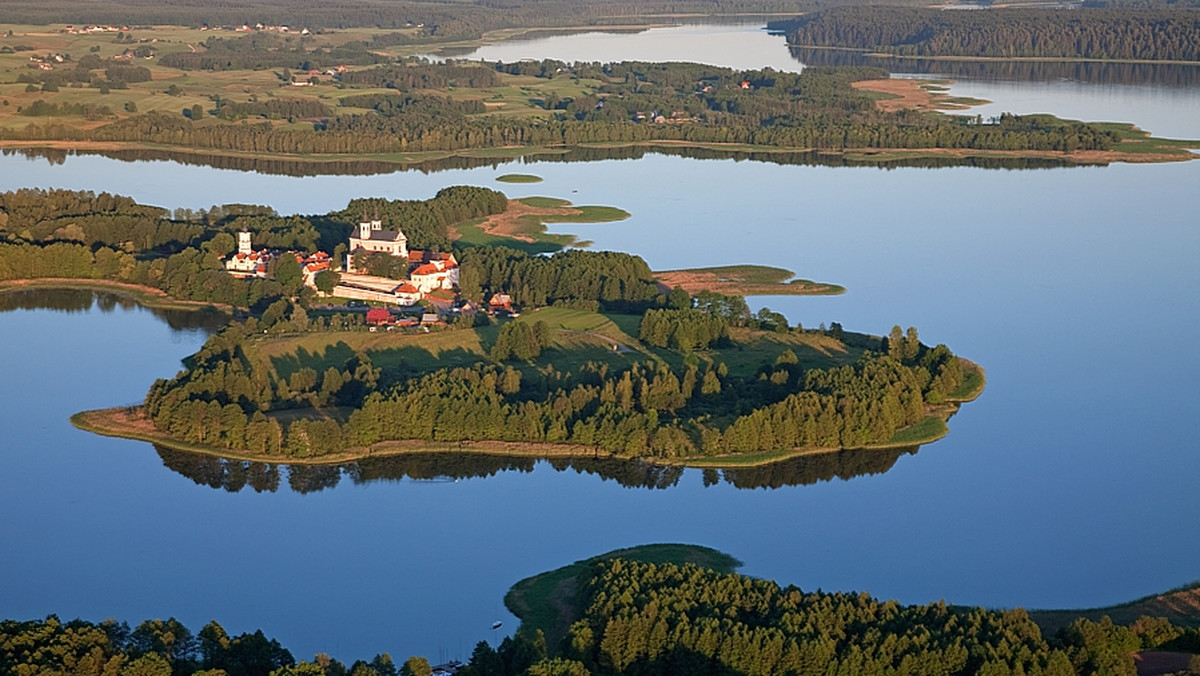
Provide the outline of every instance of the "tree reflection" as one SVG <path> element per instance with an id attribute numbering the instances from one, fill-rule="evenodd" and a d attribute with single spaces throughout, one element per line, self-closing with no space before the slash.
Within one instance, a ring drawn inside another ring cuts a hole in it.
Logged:
<path id="1" fill-rule="evenodd" d="M 528 155 L 510 160 L 497 160 L 493 158 L 449 157 L 408 164 L 366 160 L 332 160 L 315 162 L 170 152 L 164 150 L 70 151 L 79 155 L 98 155 L 121 161 L 167 161 L 183 164 L 266 174 L 299 177 L 327 175 L 372 175 L 411 171 L 427 173 L 488 167 L 495 169 L 512 164 L 566 163 L 640 159 L 651 155 L 665 155 L 696 159 L 711 159 L 761 162 L 780 165 L 826 167 L 859 167 L 863 166 L 928 168 L 971 167 L 989 169 L 1032 169 L 1083 166 L 1083 163 L 1044 158 L 920 156 L 866 161 L 829 153 L 780 151 L 760 152 L 706 148 L 629 146 L 625 147 L 576 147 L 553 153 Z M 62 163 L 61 150 L 22 149 L 2 151 L 6 154 L 17 152 L 29 158 L 44 158 L 54 163 Z"/>
<path id="2" fill-rule="evenodd" d="M 213 308 L 181 309 L 169 309 L 142 306 L 131 297 L 111 292 L 83 289 L 41 287 L 35 288 L 0 290 L 0 312 L 20 310 L 50 310 L 71 313 L 85 312 L 95 308 L 106 314 L 116 310 L 129 311 L 139 307 L 144 308 L 163 321 L 174 331 L 187 331 L 200 330 L 212 333 L 228 323 L 230 316 Z"/>
<path id="3" fill-rule="evenodd" d="M 943 76 L 950 79 L 994 80 L 1017 82 L 1054 82 L 1062 80 L 1101 85 L 1128 85 L 1182 88 L 1200 86 L 1200 69 L 1191 64 L 1145 63 L 1002 60 L 931 59 L 880 57 L 857 51 L 790 47 L 791 56 L 807 66 L 863 66 L 882 67 L 894 73 L 918 73 Z"/>
<path id="4" fill-rule="evenodd" d="M 400 481 L 449 482 L 490 477 L 503 472 L 531 473 L 540 461 L 558 471 L 592 475 L 630 489 L 664 490 L 677 486 L 688 470 L 681 466 L 656 464 L 642 460 L 607 457 L 548 458 L 518 457 L 478 453 L 418 453 L 368 458 L 338 465 L 318 465 L 250 462 L 170 449 L 156 444 L 155 448 L 166 467 L 193 480 L 196 484 L 235 493 L 248 488 L 260 493 L 279 491 L 281 484 L 281 471 L 286 471 L 288 487 L 295 493 L 306 494 L 335 488 L 345 477 L 356 485 Z M 753 467 L 721 469 L 707 468 L 698 471 L 704 487 L 726 484 L 739 489 L 775 489 L 881 474 L 891 469 L 901 456 L 916 454 L 919 446 L 886 449 L 850 450 L 801 456 Z"/>

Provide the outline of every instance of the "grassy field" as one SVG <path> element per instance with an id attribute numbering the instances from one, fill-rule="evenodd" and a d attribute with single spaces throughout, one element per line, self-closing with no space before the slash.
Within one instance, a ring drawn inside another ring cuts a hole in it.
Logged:
<path id="1" fill-rule="evenodd" d="M 551 208 L 568 207 L 572 203 L 568 200 L 558 198 L 539 196 L 520 198 L 518 201 L 529 206 L 537 208 Z"/>
<path id="2" fill-rule="evenodd" d="M 820 333 L 779 333 L 736 328 L 731 331 L 732 346 L 684 355 L 678 352 L 649 347 L 637 340 L 641 319 L 640 315 L 604 314 L 576 309 L 549 307 L 525 313 L 511 321 L 530 322 L 544 321 L 552 330 L 552 345 L 532 364 L 517 365 L 530 370 L 552 366 L 560 370 L 573 369 L 591 360 L 622 368 L 636 361 L 650 360 L 681 368 L 688 359 L 698 363 L 726 363 L 732 375 L 751 377 L 763 363 L 771 363 L 786 350 L 793 351 L 804 368 L 819 368 L 850 363 L 862 353 Z M 248 355 L 257 363 L 270 369 L 278 376 L 288 378 L 299 368 L 310 367 L 320 373 L 331 366 L 340 368 L 357 352 L 364 352 L 376 366 L 416 373 L 489 361 L 487 355 L 499 331 L 499 324 L 472 330 L 446 330 L 423 333 L 350 331 L 255 337 L 248 344 Z"/>
<path id="3" fill-rule="evenodd" d="M 587 247 L 591 242 L 580 240 L 573 234 L 548 232 L 547 223 L 604 223 L 628 218 L 630 214 L 618 208 L 605 206 L 576 206 L 565 200 L 547 197 L 527 197 L 510 201 L 508 211 L 485 219 L 476 219 L 453 226 L 453 236 L 457 244 L 469 246 L 504 246 L 521 250 L 533 254 L 551 253 L 570 246 Z"/>
<path id="4" fill-rule="evenodd" d="M 581 246 L 587 244 L 578 240 L 575 236 L 566 234 L 553 234 L 546 232 L 545 226 L 538 227 L 529 227 L 520 231 L 520 236 L 533 240 L 527 241 L 509 236 L 498 235 L 485 231 L 482 225 L 484 219 L 475 219 L 455 226 L 458 237 L 455 241 L 458 245 L 488 247 L 503 246 L 523 251 L 535 255 L 555 252 L 572 245 Z"/>
<path id="5" fill-rule="evenodd" d="M 521 620 L 521 631 L 542 630 L 553 655 L 557 653 L 557 648 L 570 625 L 582 612 L 577 598 L 579 578 L 589 572 L 593 564 L 617 558 L 658 564 L 669 563 L 680 565 L 690 563 L 722 573 L 733 573 L 742 563 L 730 555 L 703 546 L 682 544 L 653 544 L 617 550 L 581 561 L 519 581 L 507 593 L 504 600 L 506 607 Z"/>

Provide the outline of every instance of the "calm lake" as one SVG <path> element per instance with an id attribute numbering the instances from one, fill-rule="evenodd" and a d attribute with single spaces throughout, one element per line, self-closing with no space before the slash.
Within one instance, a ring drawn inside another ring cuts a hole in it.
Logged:
<path id="1" fill-rule="evenodd" d="M 559 469 L 545 462 L 486 460 L 469 465 L 449 459 L 304 472 L 197 461 L 138 442 L 101 438 L 73 429 L 66 419 L 76 410 L 138 402 L 154 378 L 171 376 L 204 339 L 207 321 L 181 319 L 90 294 L 0 295 L 0 430 L 0 574 L 3 617 L 179 618 L 194 630 L 215 618 L 233 633 L 261 628 L 304 659 L 321 650 L 348 661 L 380 653 L 466 659 L 477 640 L 498 640 L 516 626 L 500 599 L 522 577 L 612 549 L 648 542 L 691 542 L 715 547 L 745 560 L 744 572 L 810 588 L 856 590 L 913 603 L 937 600 L 992 606 L 1073 607 L 1112 604 L 1200 578 L 1200 404 L 1194 389 L 1200 378 L 1200 216 L 1194 194 L 1200 163 L 1028 170 L 831 168 L 660 156 L 587 163 L 518 163 L 467 170 L 294 178 L 173 164 L 71 156 L 56 164 L 9 155 L 0 157 L 0 189 L 55 187 L 115 192 L 171 208 L 238 202 L 268 204 L 282 213 L 318 213 L 341 208 L 353 197 L 426 198 L 448 184 L 496 186 L 513 196 L 541 194 L 622 207 L 634 216 L 614 224 L 561 226 L 601 247 L 638 253 L 656 269 L 749 262 L 788 267 L 803 277 L 842 284 L 849 292 L 834 298 L 753 298 L 808 326 L 839 320 L 849 329 L 884 333 L 895 323 L 917 326 L 925 343 L 943 343 L 988 369 L 988 391 L 952 419 L 950 436 L 916 453 L 725 475 L 583 465 Z M 1114 96 L 1131 121 L 1178 136 L 1200 138 L 1200 91 L 1184 86 L 1163 97 L 1133 85 L 1051 85 L 1044 111 L 1108 120 L 1098 100 Z M 732 34 L 753 53 L 770 39 L 781 53 L 754 65 L 785 64 L 791 58 L 780 40 L 754 29 L 723 26 L 660 30 L 697 32 L 700 46 Z M 542 40 L 500 45 L 530 57 L 683 59 L 700 51 L 648 55 L 539 52 Z M 542 175 L 542 185 L 502 185 L 494 177 L 514 170 Z M 602 39 L 653 39 L 654 31 Z M 545 39 L 585 42 L 600 38 L 583 35 Z"/>

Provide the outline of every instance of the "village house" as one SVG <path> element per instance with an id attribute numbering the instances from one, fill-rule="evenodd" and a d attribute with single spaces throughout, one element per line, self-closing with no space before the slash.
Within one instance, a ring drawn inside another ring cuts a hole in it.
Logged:
<path id="1" fill-rule="evenodd" d="M 488 313 L 494 315 L 503 315 L 501 314 L 515 315 L 512 305 L 512 299 L 510 295 L 505 293 L 494 293 L 488 301 Z"/>
<path id="2" fill-rule="evenodd" d="M 304 277 L 304 282 L 306 286 L 316 288 L 315 278 L 318 273 L 332 269 L 332 258 L 325 252 L 319 251 L 306 256 L 297 253 L 297 262 L 301 265 Z"/>

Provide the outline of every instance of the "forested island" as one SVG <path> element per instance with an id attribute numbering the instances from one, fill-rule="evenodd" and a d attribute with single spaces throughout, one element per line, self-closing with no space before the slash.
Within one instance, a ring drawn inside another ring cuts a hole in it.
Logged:
<path id="1" fill-rule="evenodd" d="M 741 296 L 663 285 L 637 255 L 571 249 L 545 257 L 507 246 L 499 234 L 489 245 L 463 241 L 461 230 L 510 208 L 502 192 L 459 185 L 424 201 L 355 200 L 343 211 L 312 217 L 280 216 L 262 207 L 235 205 L 170 214 L 115 195 L 32 190 L 0 195 L 5 241 L 0 244 L 0 283 L 112 283 L 145 287 L 176 299 L 217 303 L 243 316 L 212 337 L 177 377 L 153 384 L 142 407 L 81 414 L 74 422 L 88 429 L 250 459 L 333 462 L 379 453 L 459 449 L 538 455 L 610 455 L 666 461 L 754 464 L 798 453 L 875 446 L 912 446 L 944 435 L 946 418 L 983 388 L 982 371 L 944 347 L 921 344 L 914 328 L 880 337 L 846 331 L 839 325 L 803 328 L 766 308 L 752 314 Z M 366 212 L 399 228 L 412 249 L 402 256 L 358 248 L 353 222 Z M 335 298 L 375 298 L 384 305 L 370 310 Z M 434 277 L 427 294 L 411 286 Z M 342 260 L 357 270 L 337 272 Z"/>
<path id="2" fill-rule="evenodd" d="M 687 63 L 438 62 L 410 56 L 385 34 L 358 29 L 306 35 L 274 31 L 208 31 L 166 26 L 116 39 L 58 29 L 0 38 L 0 89 L 9 105 L 0 109 L 0 145 L 10 148 L 66 148 L 107 152 L 136 150 L 328 163 L 351 160 L 413 165 L 455 158 L 502 158 L 583 148 L 675 148 L 782 153 L 809 151 L 852 155 L 859 162 L 893 162 L 895 155 L 868 151 L 902 151 L 931 156 L 1056 158 L 1079 162 L 1191 160 L 1188 143 L 1153 139 L 1128 125 L 1085 124 L 1044 115 L 950 116 L 927 110 L 877 105 L 881 96 L 851 85 L 890 77 L 886 70 L 869 66 L 811 67 L 798 74 L 766 69 L 741 70 Z"/>
<path id="3" fill-rule="evenodd" d="M 565 676 L 659 674 L 774 676 L 905 674 L 1085 676 L 1093 674 L 1135 676 L 1138 663 L 1155 663 L 1161 673 L 1200 674 L 1200 630 L 1195 612 L 1171 620 L 1146 614 L 1121 625 L 1106 616 L 1089 620 L 1090 611 L 1060 611 L 1073 619 L 1051 632 L 1038 625 L 1038 614 L 1019 609 L 1003 611 L 938 603 L 906 605 L 860 593 L 813 591 L 734 573 L 740 561 L 704 546 L 666 544 L 641 546 L 612 552 L 517 582 L 504 602 L 523 621 L 517 632 L 496 646 L 480 640 L 466 664 L 455 661 L 436 666 L 437 670 L 462 676 Z M 323 653 L 302 662 L 260 630 L 231 637 L 216 620 L 194 633 L 176 619 L 144 621 L 135 628 L 117 620 L 64 622 L 52 615 L 43 621 L 0 621 L 0 672 L 19 674 L 134 674 L 150 676 L 226 675 L 231 676 L 428 676 L 435 668 L 424 656 L 411 656 L 399 664 L 387 652 L 348 664 Z M 1192 599 L 1195 587 L 1168 592 L 1162 599 Z"/>

